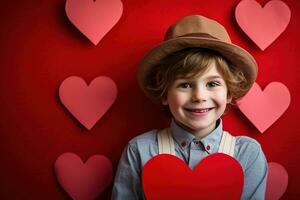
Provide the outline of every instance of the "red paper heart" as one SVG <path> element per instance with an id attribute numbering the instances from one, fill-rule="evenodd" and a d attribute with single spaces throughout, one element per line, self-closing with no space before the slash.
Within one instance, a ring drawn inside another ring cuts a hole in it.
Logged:
<path id="1" fill-rule="evenodd" d="M 274 162 L 269 162 L 271 163 L 268 163 L 269 172 L 268 175 L 266 193 L 266 200 L 277 200 L 281 198 L 285 192 L 287 188 L 288 184 L 288 174 L 284 167 L 283 166 L 279 164 Z"/>
<path id="2" fill-rule="evenodd" d="M 244 97 L 238 102 L 238 106 L 241 111 L 258 129 L 262 133 L 268 128 L 285 112 L 288 107 L 290 103 L 290 94 L 288 88 L 284 84 L 277 82 L 272 82 L 263 91 L 257 83 L 254 83 L 252 87 L 245 97 Z"/>
<path id="3" fill-rule="evenodd" d="M 236 8 L 235 14 L 237 22 L 244 32 L 258 45 L 261 50 L 263 50 L 269 46 L 286 28 L 289 23 L 291 15 L 291 12 L 288 6 L 284 2 L 276 0 L 269 1 L 263 9 L 260 4 L 254 0 L 242 0 Z"/>
<path id="4" fill-rule="evenodd" d="M 55 162 L 55 171 L 58 181 L 68 194 L 75 200 L 93 200 L 97 198 L 110 184 L 112 182 L 113 174 L 111 162 L 104 156 L 100 155 L 95 155 L 89 158 L 85 164 L 81 160 L 76 154 L 70 153 L 65 153 L 59 156 Z"/>
<path id="5" fill-rule="evenodd" d="M 170 199 L 175 200 L 181 200 L 185 199 L 192 200 L 200 200 L 222 199 L 239 200 L 242 194 L 244 178 L 242 168 L 237 160 L 225 154 L 219 153 L 215 153 L 205 158 L 192 170 L 181 160 L 173 155 L 163 154 L 156 156 L 147 162 L 144 167 L 142 173 L 142 177 L 143 189 L 147 200 L 166 200 Z"/>
<path id="6" fill-rule="evenodd" d="M 123 5 L 121 0 L 67 0 L 65 8 L 68 19 L 96 46 L 99 42 L 112 27 L 117 23 L 121 16 L 123 11 Z"/>
<path id="7" fill-rule="evenodd" d="M 59 90 L 59 96 L 61 101 L 72 114 L 76 118 L 88 129 L 90 130 L 95 124 L 105 113 L 111 106 L 115 100 L 117 95 L 117 89 L 116 85 L 113 80 L 107 77 L 97 77 L 87 86 L 84 80 L 79 77 L 73 76 L 64 80 L 61 84 Z"/>

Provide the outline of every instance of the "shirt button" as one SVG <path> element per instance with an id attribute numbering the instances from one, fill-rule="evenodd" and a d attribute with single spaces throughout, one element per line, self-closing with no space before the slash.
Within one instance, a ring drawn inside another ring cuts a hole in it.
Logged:
<path id="1" fill-rule="evenodd" d="M 181 145 L 183 147 L 187 146 L 186 145 L 186 142 L 182 142 Z"/>
<path id="2" fill-rule="evenodd" d="M 211 149 L 210 145 L 207 145 L 206 147 L 206 151 L 207 149 L 208 151 Z"/>
<path id="3" fill-rule="evenodd" d="M 199 142 L 200 141 L 195 141 L 195 145 L 196 143 L 198 146 Z"/>

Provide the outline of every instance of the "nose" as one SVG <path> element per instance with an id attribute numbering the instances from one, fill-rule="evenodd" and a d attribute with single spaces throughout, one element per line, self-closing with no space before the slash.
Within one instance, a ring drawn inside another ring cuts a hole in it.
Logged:
<path id="1" fill-rule="evenodd" d="M 206 101 L 208 97 L 208 92 L 205 88 L 201 87 L 195 87 L 192 92 L 192 94 L 191 101 L 193 102 L 197 102 Z"/>

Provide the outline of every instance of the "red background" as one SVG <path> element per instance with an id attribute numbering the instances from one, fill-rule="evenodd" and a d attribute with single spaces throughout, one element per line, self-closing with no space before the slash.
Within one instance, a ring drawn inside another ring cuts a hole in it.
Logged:
<path id="1" fill-rule="evenodd" d="M 169 25 L 185 15 L 200 14 L 216 20 L 223 24 L 231 35 L 232 41 L 251 52 L 258 62 L 259 70 L 257 82 L 263 88 L 273 81 L 283 82 L 289 89 L 291 94 L 291 103 L 288 109 L 277 122 L 272 125 L 265 133 L 261 134 L 239 110 L 233 110 L 223 117 L 225 129 L 236 135 L 247 135 L 256 139 L 260 142 L 269 162 L 277 162 L 285 167 L 289 175 L 289 185 L 282 199 L 299 199 L 300 193 L 299 186 L 300 182 L 299 177 L 300 151 L 298 147 L 300 140 L 300 129 L 296 122 L 300 117 L 300 109 L 298 105 L 300 95 L 299 84 L 300 74 L 299 47 L 300 43 L 299 36 L 300 3 L 296 0 L 285 0 L 292 13 L 291 20 L 285 32 L 270 46 L 263 52 L 240 29 L 234 17 L 234 10 L 240 0 L 163 0 L 123 0 L 124 10 L 121 19 L 96 47 L 73 26 L 66 16 L 64 9 L 65 0 L 40 0 L 22 1 L 1 1 L 0 14 L 0 103 L 1 108 L 0 133 L 0 182 L 0 199 L 69 199 L 68 195 L 57 182 L 53 169 L 53 163 L 60 154 L 73 151 L 85 161 L 94 154 L 101 154 L 107 156 L 113 164 L 115 171 L 122 150 L 130 138 L 150 129 L 168 126 L 168 120 L 162 113 L 159 107 L 151 103 L 139 90 L 136 76 L 139 62 L 147 50 L 162 40 L 164 33 Z M 63 80 L 72 75 L 80 76 L 88 83 L 98 76 L 110 76 L 118 85 L 118 97 L 111 108 L 91 131 L 87 131 L 62 105 L 58 97 L 58 87 Z M 109 200 L 111 191 L 111 186 L 98 198 Z M 263 6 L 268 0 L 259 0 Z"/>

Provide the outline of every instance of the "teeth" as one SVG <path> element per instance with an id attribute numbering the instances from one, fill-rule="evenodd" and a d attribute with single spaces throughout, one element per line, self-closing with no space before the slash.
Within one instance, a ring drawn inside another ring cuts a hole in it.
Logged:
<path id="1" fill-rule="evenodd" d="M 209 111 L 209 109 L 204 109 L 198 110 L 200 109 L 195 109 L 191 111 L 196 112 L 203 113 Z"/>

